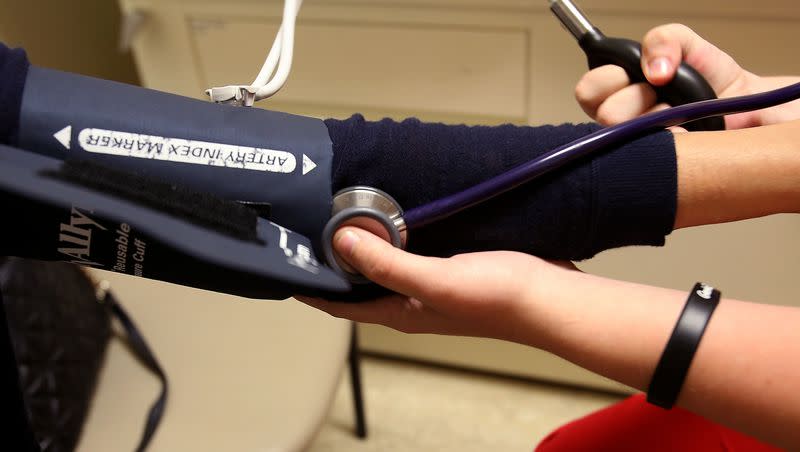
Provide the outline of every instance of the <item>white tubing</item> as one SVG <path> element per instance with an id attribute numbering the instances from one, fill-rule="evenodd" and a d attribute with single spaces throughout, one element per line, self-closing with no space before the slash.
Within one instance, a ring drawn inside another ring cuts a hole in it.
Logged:
<path id="1" fill-rule="evenodd" d="M 293 53 L 296 18 L 303 0 L 286 0 L 284 8 L 283 21 L 281 28 L 277 37 L 281 37 L 281 42 L 278 66 L 272 79 L 263 86 L 254 83 L 252 86 L 259 89 L 256 93 L 255 100 L 261 100 L 271 96 L 278 92 L 284 85 L 290 72 L 293 58 Z M 265 64 L 269 63 L 269 55 Z"/>
<path id="2" fill-rule="evenodd" d="M 244 105 L 251 105 L 253 101 L 262 100 L 275 94 L 282 88 L 288 78 L 292 66 L 295 29 L 296 19 L 302 4 L 302 0 L 285 0 L 281 24 L 269 53 L 256 78 L 251 85 L 230 85 L 223 87 L 216 87 L 206 91 L 215 102 L 243 101 L 242 96 L 250 98 L 248 102 L 243 102 Z"/>
<path id="3" fill-rule="evenodd" d="M 258 87 L 265 85 L 274 72 L 281 55 L 282 35 L 282 25 L 278 31 L 269 53 L 258 75 L 251 85 L 251 86 Z"/>

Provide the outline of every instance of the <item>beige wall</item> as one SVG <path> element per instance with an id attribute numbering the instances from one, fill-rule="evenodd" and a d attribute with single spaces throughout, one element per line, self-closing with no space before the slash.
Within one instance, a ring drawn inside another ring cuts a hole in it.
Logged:
<path id="1" fill-rule="evenodd" d="M 120 20 L 119 8 L 116 2 L 109 0 L 85 0 L 75 1 L 53 0 L 0 0 L 0 40 L 8 46 L 25 48 L 31 61 L 37 65 L 129 83 L 138 84 L 138 79 L 130 53 L 122 53 L 117 50 Z"/>

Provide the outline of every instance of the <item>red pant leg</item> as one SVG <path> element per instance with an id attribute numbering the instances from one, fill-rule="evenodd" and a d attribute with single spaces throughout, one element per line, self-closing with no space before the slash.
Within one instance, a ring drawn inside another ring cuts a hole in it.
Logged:
<path id="1" fill-rule="evenodd" d="M 670 451 L 679 451 L 774 452 L 779 450 L 738 432 L 716 424 L 702 417 L 680 408 L 665 410 L 647 403 L 644 395 L 636 395 L 609 407 L 572 422 L 556 430 L 546 437 L 536 448 L 536 452 L 587 451 L 599 452 L 606 451 L 622 452 L 631 451 L 663 452 Z"/>

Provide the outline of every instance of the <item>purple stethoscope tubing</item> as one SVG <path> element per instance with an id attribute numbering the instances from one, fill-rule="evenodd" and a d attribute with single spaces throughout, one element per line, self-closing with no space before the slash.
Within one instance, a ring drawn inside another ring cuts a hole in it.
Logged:
<path id="1" fill-rule="evenodd" d="M 532 160 L 467 189 L 409 210 L 403 216 L 409 229 L 420 227 L 448 217 L 470 207 L 495 197 L 588 154 L 621 145 L 645 134 L 691 121 L 710 117 L 763 109 L 786 103 L 800 98 L 800 82 L 782 88 L 758 94 L 722 99 L 707 100 L 683 105 L 652 113 L 603 129 L 563 145 Z"/>

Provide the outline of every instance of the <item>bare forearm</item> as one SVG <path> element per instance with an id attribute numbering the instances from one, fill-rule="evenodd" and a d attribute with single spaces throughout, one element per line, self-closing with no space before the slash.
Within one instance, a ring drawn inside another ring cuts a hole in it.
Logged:
<path id="1" fill-rule="evenodd" d="M 800 417 L 800 310 L 787 307 L 761 305 L 724 299 L 713 315 L 688 374 L 678 404 L 701 415 L 782 446 L 800 447 L 800 434 L 796 430 Z M 557 270 L 539 289 L 538 300 L 547 300 L 546 308 L 531 309 L 530 321 L 539 327 L 539 336 L 529 338 L 528 344 L 544 348 L 581 366 L 638 389 L 645 390 L 687 297 L 686 292 L 670 290 L 611 280 L 567 270 Z"/>
<path id="2" fill-rule="evenodd" d="M 674 136 L 678 161 L 678 206 L 675 224 L 676 228 L 733 221 L 781 213 L 800 212 L 800 120 L 769 126 L 720 132 L 678 133 Z"/>

